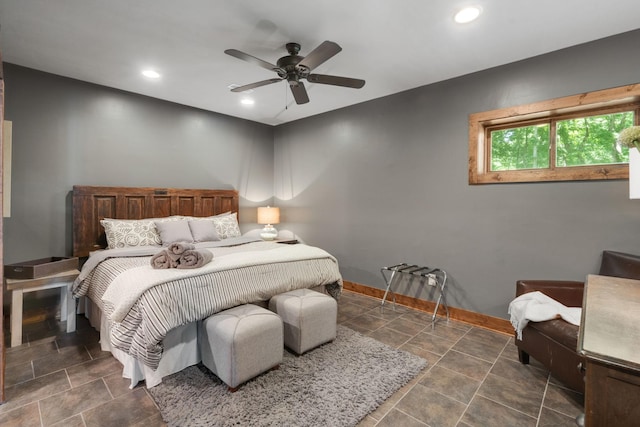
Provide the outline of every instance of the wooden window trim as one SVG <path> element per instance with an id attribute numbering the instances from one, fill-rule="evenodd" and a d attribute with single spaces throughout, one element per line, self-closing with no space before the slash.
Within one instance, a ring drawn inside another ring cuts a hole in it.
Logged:
<path id="1" fill-rule="evenodd" d="M 606 165 L 597 165 L 543 169 L 503 171 L 490 171 L 488 166 L 487 143 L 485 139 L 486 129 L 498 125 L 520 124 L 529 121 L 533 122 L 573 114 L 578 115 L 611 107 L 638 107 L 640 103 L 640 83 L 615 88 L 591 92 L 524 105 L 471 114 L 469 118 L 469 184 L 483 184 L 517 182 L 628 179 L 628 164 Z"/>

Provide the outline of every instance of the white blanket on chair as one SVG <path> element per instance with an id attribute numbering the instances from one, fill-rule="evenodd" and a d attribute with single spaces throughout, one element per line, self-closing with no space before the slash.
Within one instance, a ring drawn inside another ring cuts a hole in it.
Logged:
<path id="1" fill-rule="evenodd" d="M 522 340 L 522 331 L 530 321 L 537 322 L 560 318 L 574 325 L 579 326 L 581 317 L 581 307 L 568 307 L 551 298 L 539 291 L 534 291 L 519 296 L 512 301 L 509 305 L 508 313 L 511 317 L 511 323 L 516 331 L 517 335 L 517 339 Z"/>

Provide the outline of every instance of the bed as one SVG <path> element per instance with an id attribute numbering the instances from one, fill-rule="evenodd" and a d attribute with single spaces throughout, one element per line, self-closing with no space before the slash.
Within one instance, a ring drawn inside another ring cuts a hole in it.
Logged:
<path id="1" fill-rule="evenodd" d="M 94 327 L 99 330 L 102 350 L 111 352 L 123 365 L 123 377 L 131 379 L 131 387 L 144 379 L 148 388 L 160 383 L 163 377 L 200 362 L 200 352 L 197 340 L 197 331 L 201 320 L 222 310 L 246 303 L 265 305 L 272 296 L 295 289 L 308 288 L 325 292 L 337 299 L 342 289 L 342 282 L 336 259 L 321 249 L 302 244 L 288 245 L 275 242 L 267 242 L 241 234 L 238 225 L 238 193 L 233 190 L 207 190 L 73 186 L 73 253 L 85 261 L 73 288 L 74 296 L 81 300 L 80 307 Z M 151 261 L 172 242 L 188 240 L 196 249 L 211 255 L 212 260 L 196 268 L 154 268 Z"/>

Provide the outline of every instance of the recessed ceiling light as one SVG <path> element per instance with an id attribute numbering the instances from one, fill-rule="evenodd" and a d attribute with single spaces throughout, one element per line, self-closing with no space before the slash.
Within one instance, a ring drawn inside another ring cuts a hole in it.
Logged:
<path id="1" fill-rule="evenodd" d="M 249 98 L 243 98 L 241 101 L 242 104 L 245 105 L 254 105 L 255 101 L 253 99 Z"/>
<path id="2" fill-rule="evenodd" d="M 145 77 L 153 79 L 157 79 L 160 78 L 160 74 L 157 72 L 153 70 L 149 69 L 145 70 L 143 70 L 142 73 Z"/>
<path id="3" fill-rule="evenodd" d="M 478 6 L 469 6 L 462 9 L 455 14 L 454 18 L 455 22 L 460 23 L 468 23 L 474 21 L 479 16 L 481 12 L 481 8 Z"/>

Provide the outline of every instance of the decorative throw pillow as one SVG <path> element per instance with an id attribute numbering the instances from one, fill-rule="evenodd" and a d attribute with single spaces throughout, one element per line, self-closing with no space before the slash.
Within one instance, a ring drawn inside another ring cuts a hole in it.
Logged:
<path id="1" fill-rule="evenodd" d="M 161 245 L 161 240 L 156 228 L 154 221 L 150 219 L 142 220 L 122 220 L 106 218 L 100 221 L 105 231 L 108 247 L 110 249 L 143 246 L 150 246 Z"/>
<path id="2" fill-rule="evenodd" d="M 175 221 L 179 221 L 190 218 L 191 217 L 186 217 L 178 215 L 175 215 L 167 217 L 149 218 L 149 220 L 153 220 L 155 222 L 164 222 Z"/>
<path id="3" fill-rule="evenodd" d="M 186 242 L 190 243 L 194 241 L 192 236 L 188 221 L 184 220 L 180 220 L 178 221 L 155 221 L 155 225 L 158 231 L 163 246 L 168 246 L 172 243 L 177 242 Z"/>
<path id="4" fill-rule="evenodd" d="M 205 218 L 209 219 L 218 218 L 231 215 L 235 215 L 236 214 L 231 211 L 227 211 L 227 212 L 222 213 L 208 217 Z"/>
<path id="5" fill-rule="evenodd" d="M 188 221 L 188 224 L 194 241 L 197 242 L 218 241 L 220 240 L 213 220 L 209 219 L 196 219 Z"/>
<path id="6" fill-rule="evenodd" d="M 216 230 L 220 239 L 222 240 L 233 237 L 240 237 L 241 234 L 237 220 L 237 213 L 231 213 L 233 214 L 220 216 L 212 217 Z"/>
<path id="7" fill-rule="evenodd" d="M 155 218 L 153 219 L 156 221 L 167 222 L 165 221 L 187 220 L 185 221 L 195 220 L 214 219 L 212 218 L 220 217 L 233 214 L 229 211 L 223 213 L 207 217 L 201 217 L 181 215 L 174 215 L 169 217 Z"/>

